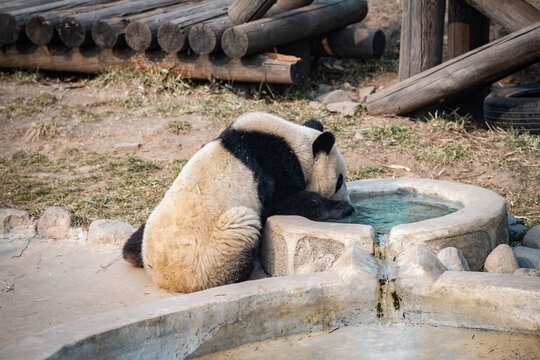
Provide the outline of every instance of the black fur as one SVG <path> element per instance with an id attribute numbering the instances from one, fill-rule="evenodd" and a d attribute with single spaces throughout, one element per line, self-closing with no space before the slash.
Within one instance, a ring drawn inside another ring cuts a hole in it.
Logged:
<path id="1" fill-rule="evenodd" d="M 131 235 L 124 245 L 122 252 L 124 259 L 133 265 L 137 267 L 143 267 L 142 250 L 142 243 L 145 224 L 142 224 L 136 232 Z"/>
<path id="2" fill-rule="evenodd" d="M 323 127 L 322 123 L 315 119 L 310 119 L 303 124 L 303 126 L 315 129 L 322 132 L 323 131 Z"/>
<path id="3" fill-rule="evenodd" d="M 273 215 L 299 215 L 315 220 L 339 219 L 350 215 L 353 211 L 352 206 L 344 201 L 336 201 L 330 200 L 316 193 L 305 191 L 306 185 L 300 163 L 296 155 L 285 140 L 277 136 L 254 131 L 253 132 L 239 131 L 228 127 L 219 138 L 222 142 L 223 146 L 243 163 L 253 172 L 258 186 L 258 195 L 263 207 L 261 217 L 263 224 L 267 217 Z M 330 133 L 323 133 L 319 138 L 323 137 L 316 151 L 326 151 L 330 141 L 333 147 L 334 136 Z"/>
<path id="4" fill-rule="evenodd" d="M 328 132 L 324 132 L 315 140 L 312 146 L 313 151 L 313 155 L 315 155 L 319 153 L 320 152 L 324 152 L 328 155 L 335 143 L 335 138 L 332 133 Z"/>

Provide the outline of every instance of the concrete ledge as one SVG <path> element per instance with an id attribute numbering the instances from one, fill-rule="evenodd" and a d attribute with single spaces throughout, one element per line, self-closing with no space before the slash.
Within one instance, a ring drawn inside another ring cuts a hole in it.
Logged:
<path id="1" fill-rule="evenodd" d="M 273 276 L 280 276 L 325 271 L 330 270 L 337 260 L 350 248 L 354 246 L 359 249 L 369 253 L 374 253 L 375 235 L 374 229 L 370 226 L 365 225 L 316 222 L 297 216 L 273 216 L 268 219 L 264 229 L 261 244 L 261 262 L 266 272 Z"/>

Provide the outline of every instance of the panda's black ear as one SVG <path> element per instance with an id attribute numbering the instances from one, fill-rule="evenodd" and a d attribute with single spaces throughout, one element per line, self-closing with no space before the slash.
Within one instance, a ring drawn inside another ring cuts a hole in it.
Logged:
<path id="1" fill-rule="evenodd" d="M 303 126 L 317 130 L 322 132 L 323 131 L 323 127 L 322 123 L 315 119 L 310 119 L 303 124 Z"/>
<path id="2" fill-rule="evenodd" d="M 314 156 L 320 152 L 323 151 L 328 154 L 331 150 L 334 145 L 335 141 L 335 138 L 333 134 L 329 132 L 323 132 L 322 134 L 317 137 L 312 146 L 313 150 L 313 154 Z"/>

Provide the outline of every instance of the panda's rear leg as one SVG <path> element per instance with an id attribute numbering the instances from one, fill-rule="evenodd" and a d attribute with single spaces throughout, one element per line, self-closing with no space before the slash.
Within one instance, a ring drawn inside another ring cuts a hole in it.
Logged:
<path id="1" fill-rule="evenodd" d="M 144 233 L 145 224 L 142 224 L 139 228 L 135 233 L 133 233 L 123 246 L 122 254 L 124 259 L 128 262 L 137 267 L 143 267 L 142 250 L 143 233 Z"/>
<path id="2" fill-rule="evenodd" d="M 216 263 L 222 262 L 223 278 L 223 283 L 231 283 L 240 282 L 248 279 L 252 272 L 253 268 L 254 253 L 260 238 L 261 222 L 259 214 L 247 207 L 234 207 L 222 214 L 216 224 L 216 228 L 214 236 L 217 241 L 213 250 L 213 254 L 216 258 Z"/>
<path id="3" fill-rule="evenodd" d="M 302 191 L 275 202 L 268 210 L 268 216 L 275 215 L 299 215 L 315 221 L 325 221 L 329 219 L 340 219 L 349 216 L 354 212 L 354 208 L 346 201 L 341 201 L 331 200 L 317 193 L 308 191 Z"/>

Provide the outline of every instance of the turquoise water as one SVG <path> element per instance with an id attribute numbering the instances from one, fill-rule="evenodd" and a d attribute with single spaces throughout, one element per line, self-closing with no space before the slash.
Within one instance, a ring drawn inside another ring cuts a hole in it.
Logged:
<path id="1" fill-rule="evenodd" d="M 393 227 L 397 225 L 411 223 L 438 217 L 453 213 L 458 210 L 459 205 L 438 198 L 407 191 L 399 191 L 387 194 L 361 195 L 351 195 L 351 202 L 355 210 L 352 216 L 339 220 L 331 220 L 332 222 L 364 224 L 373 226 L 376 232 L 380 234 L 387 233 Z"/>

